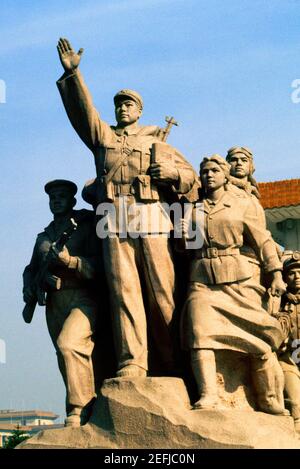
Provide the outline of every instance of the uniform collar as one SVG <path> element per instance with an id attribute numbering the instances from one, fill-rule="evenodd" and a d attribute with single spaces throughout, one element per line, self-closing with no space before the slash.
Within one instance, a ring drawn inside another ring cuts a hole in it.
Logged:
<path id="1" fill-rule="evenodd" d="M 131 125 L 124 128 L 117 127 L 113 127 L 114 130 L 117 135 L 119 136 L 126 135 L 124 136 L 137 135 L 140 131 L 141 129 L 142 128 L 135 123 Z"/>
<path id="2" fill-rule="evenodd" d="M 212 213 L 220 210 L 224 208 L 227 208 L 232 206 L 232 199 L 227 191 L 225 191 L 225 192 L 219 200 L 215 202 L 210 200 L 211 199 L 204 199 L 204 211 Z"/>
<path id="3" fill-rule="evenodd" d="M 111 128 L 115 133 L 118 136 L 126 135 L 127 136 L 134 135 L 145 136 L 158 137 L 159 134 L 161 129 L 157 126 L 152 125 L 150 126 L 140 126 L 136 124 L 131 126 L 130 126 L 123 129 L 116 126 L 111 126 Z"/>

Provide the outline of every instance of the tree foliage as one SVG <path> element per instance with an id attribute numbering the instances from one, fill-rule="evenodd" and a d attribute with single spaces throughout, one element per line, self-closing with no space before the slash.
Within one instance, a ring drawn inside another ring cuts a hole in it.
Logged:
<path id="1" fill-rule="evenodd" d="M 4 444 L 3 447 L 5 449 L 13 449 L 19 444 L 23 441 L 29 438 L 29 435 L 27 434 L 22 430 L 16 429 L 17 430 L 13 430 L 12 434 L 8 438 Z"/>

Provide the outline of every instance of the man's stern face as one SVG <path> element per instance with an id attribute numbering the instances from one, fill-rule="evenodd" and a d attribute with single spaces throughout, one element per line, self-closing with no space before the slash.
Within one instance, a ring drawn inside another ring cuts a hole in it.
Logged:
<path id="1" fill-rule="evenodd" d="M 115 107 L 115 114 L 117 123 L 121 127 L 125 127 L 134 123 L 137 122 L 142 112 L 139 106 L 133 100 L 129 99 L 124 99 L 118 101 Z"/>
<path id="2" fill-rule="evenodd" d="M 74 198 L 73 194 L 68 191 L 66 191 L 62 189 L 56 189 L 58 190 L 53 190 L 49 195 L 49 206 L 51 211 L 53 215 L 64 215 L 70 212 L 73 208 L 74 202 Z"/>
<path id="3" fill-rule="evenodd" d="M 289 270 L 286 275 L 286 280 L 288 287 L 288 289 L 294 292 L 299 291 L 300 291 L 300 267 L 294 267 Z"/>
<path id="4" fill-rule="evenodd" d="M 250 162 L 249 158 L 242 153 L 237 153 L 231 156 L 229 163 L 231 167 L 230 172 L 230 173 L 233 177 L 240 178 L 248 177 L 250 174 Z"/>

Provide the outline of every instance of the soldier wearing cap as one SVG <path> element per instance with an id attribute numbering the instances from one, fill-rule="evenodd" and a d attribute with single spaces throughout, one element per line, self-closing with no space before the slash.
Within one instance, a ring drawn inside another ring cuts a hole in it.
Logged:
<path id="1" fill-rule="evenodd" d="M 94 373 L 92 359 L 92 354 L 94 346 L 93 335 L 95 327 L 97 308 L 93 284 L 97 271 L 95 254 L 98 241 L 94 233 L 94 213 L 85 209 L 75 210 L 77 186 L 73 182 L 66 180 L 55 180 L 48 182 L 45 186 L 45 191 L 49 196 L 50 209 L 53 215 L 53 221 L 37 237 L 30 263 L 24 270 L 23 278 L 24 282 L 23 294 L 25 303 L 30 303 L 34 295 L 35 279 L 44 259 L 51 249 L 51 260 L 43 288 L 47 292 L 46 303 L 46 317 L 48 329 L 57 354 L 58 363 L 66 388 L 66 426 L 78 426 L 87 422 L 90 413 L 92 404 L 95 397 Z M 62 250 L 58 251 L 52 244 L 59 238 L 69 224 L 72 217 L 77 224 L 77 228 L 71 236 Z"/>
<path id="2" fill-rule="evenodd" d="M 248 147 L 234 146 L 229 149 L 227 153 L 226 160 L 230 165 L 230 182 L 229 189 L 238 195 L 239 191 L 240 190 L 249 195 L 255 207 L 257 223 L 266 230 L 266 219 L 264 210 L 259 200 L 260 196 L 257 183 L 253 176 L 255 169 L 252 152 Z M 253 273 L 263 286 L 268 286 L 268 279 L 263 274 L 263 266 L 260 266 L 257 254 L 250 246 L 244 245 L 241 250 L 242 253 L 247 256 L 253 268 Z M 279 246 L 275 243 L 278 255 L 281 257 L 281 251 Z M 271 304 L 268 308 L 272 308 Z"/>
<path id="3" fill-rule="evenodd" d="M 287 292 L 282 298 L 281 309 L 277 316 L 281 324 L 283 330 L 287 338 L 284 345 L 279 353 L 278 359 L 284 373 L 285 381 L 285 389 L 286 401 L 291 411 L 295 424 L 296 431 L 300 432 L 300 372 L 299 368 L 300 358 L 299 348 L 300 340 L 300 252 L 295 251 L 284 261 L 283 268 L 283 277 L 287 285 Z"/>
<path id="4" fill-rule="evenodd" d="M 231 177 L 231 183 L 238 187 L 244 189 L 247 193 L 252 194 L 257 198 L 260 198 L 260 196 L 257 183 L 253 176 L 255 169 L 252 151 L 248 147 L 244 147 L 234 146 L 229 149 L 227 153 L 226 159 L 231 167 L 230 173 Z"/>
<path id="5" fill-rule="evenodd" d="M 67 114 L 74 128 L 82 140 L 94 154 L 97 177 L 98 203 L 107 201 L 113 204 L 118 216 L 120 206 L 125 196 L 129 206 L 139 203 L 147 207 L 147 236 L 121 239 L 119 224 L 115 228 L 115 237 L 108 237 L 103 240 L 105 269 L 108 278 L 112 308 L 112 319 L 118 363 L 117 376 L 146 376 L 148 365 L 146 311 L 149 307 L 147 316 L 148 330 L 152 330 L 156 346 L 160 348 L 159 353 L 166 369 L 172 367 L 171 327 L 175 305 L 174 299 L 175 279 L 174 267 L 168 237 L 172 225 L 170 221 L 157 233 L 157 223 L 153 229 L 151 222 L 162 214 L 161 202 L 173 200 L 176 195 L 188 193 L 195 182 L 195 172 L 179 152 L 169 146 L 165 147 L 164 155 L 156 155 L 157 159 L 153 162 L 153 149 L 155 144 L 160 143 L 158 126 L 139 126 L 138 121 L 142 113 L 143 103 L 141 96 L 133 90 L 123 89 L 114 96 L 116 126 L 110 126 L 100 118 L 78 68 L 82 52 L 81 48 L 76 55 L 67 39 L 60 39 L 58 46 L 58 53 L 65 72 L 57 83 Z M 146 286 L 147 295 L 143 296 L 144 289 L 141 285 Z"/>

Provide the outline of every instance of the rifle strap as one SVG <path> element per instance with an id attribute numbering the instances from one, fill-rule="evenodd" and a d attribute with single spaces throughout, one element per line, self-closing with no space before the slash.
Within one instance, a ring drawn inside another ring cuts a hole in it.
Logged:
<path id="1" fill-rule="evenodd" d="M 107 175 L 103 177 L 104 180 L 107 185 L 111 180 L 116 172 L 121 166 L 123 163 L 132 153 L 134 149 L 133 147 L 127 145 L 126 147 L 122 149 L 122 153 L 120 159 L 119 158 L 111 168 Z"/>

